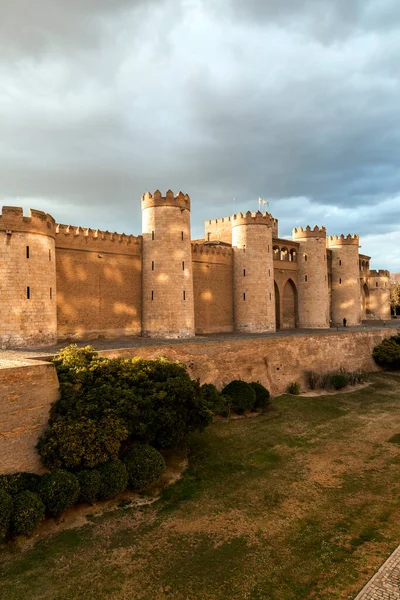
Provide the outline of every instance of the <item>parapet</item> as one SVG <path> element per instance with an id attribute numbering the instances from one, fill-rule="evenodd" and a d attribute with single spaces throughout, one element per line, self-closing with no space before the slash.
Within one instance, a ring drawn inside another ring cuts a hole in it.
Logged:
<path id="1" fill-rule="evenodd" d="M 189 195 L 180 192 L 176 195 L 169 189 L 164 197 L 159 190 L 156 190 L 153 195 L 149 192 L 145 192 L 147 193 L 142 196 L 142 210 L 148 208 L 166 206 L 171 206 L 178 207 L 182 209 L 186 209 L 190 211 L 190 199 Z"/>
<path id="2" fill-rule="evenodd" d="M 330 236 L 327 241 L 328 245 L 328 247 L 332 247 L 348 245 L 352 245 L 359 246 L 359 236 L 355 234 L 356 235 L 351 235 L 349 234 L 345 237 L 342 233 L 340 236 L 334 235 L 336 236 Z"/>
<path id="3" fill-rule="evenodd" d="M 245 225 L 264 225 L 270 227 L 274 227 L 274 218 L 268 212 L 262 213 L 260 211 L 254 212 L 249 211 L 244 214 L 240 212 L 236 214 L 231 218 L 232 226 L 233 227 Z"/>
<path id="4" fill-rule="evenodd" d="M 192 260 L 195 262 L 209 262 L 225 264 L 232 264 L 233 250 L 231 246 L 227 245 L 220 245 L 206 244 L 192 243 Z"/>
<path id="5" fill-rule="evenodd" d="M 387 270 L 372 270 L 368 271 L 368 277 L 382 277 L 389 278 L 390 276 L 390 272 Z"/>
<path id="6" fill-rule="evenodd" d="M 81 250 L 119 254 L 140 255 L 142 244 L 142 237 L 111 232 L 61 224 L 56 224 L 56 248 Z"/>
<path id="7" fill-rule="evenodd" d="M 313 238 L 319 238 L 321 237 L 326 238 L 326 229 L 324 226 L 318 227 L 320 226 L 316 226 L 312 229 L 309 225 L 304 230 L 301 226 L 297 228 L 293 228 L 292 235 L 293 240 Z"/>
<path id="8" fill-rule="evenodd" d="M 0 218 L 0 232 L 10 232 L 11 234 L 14 232 L 31 233 L 45 235 L 51 237 L 55 237 L 56 224 L 54 218 L 50 215 L 42 211 L 31 209 L 30 208 L 28 217 L 23 215 L 23 209 L 18 207 L 3 206 Z"/>

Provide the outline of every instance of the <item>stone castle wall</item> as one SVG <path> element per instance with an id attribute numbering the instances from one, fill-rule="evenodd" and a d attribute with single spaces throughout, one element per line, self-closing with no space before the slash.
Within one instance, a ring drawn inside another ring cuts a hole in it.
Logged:
<path id="1" fill-rule="evenodd" d="M 162 356 L 183 362 L 193 378 L 199 378 L 201 383 L 213 383 L 220 388 L 233 379 L 242 379 L 246 381 L 260 381 L 275 395 L 284 393 L 289 382 L 297 381 L 305 388 L 304 372 L 310 368 L 319 374 L 342 367 L 350 371 L 361 369 L 370 372 L 380 370 L 371 358 L 373 347 L 389 336 L 398 334 L 399 329 L 387 328 L 370 331 L 319 333 L 313 335 L 238 337 L 219 338 L 200 343 L 189 342 L 146 346 L 136 348 L 101 351 L 100 355 L 110 358 L 139 356 L 145 358 L 155 358 Z M 38 437 L 46 426 L 51 403 L 58 398 L 58 382 L 53 364 L 32 362 L 32 366 L 26 366 L 0 370 L 0 474 L 22 470 L 42 471 L 35 447 Z"/>

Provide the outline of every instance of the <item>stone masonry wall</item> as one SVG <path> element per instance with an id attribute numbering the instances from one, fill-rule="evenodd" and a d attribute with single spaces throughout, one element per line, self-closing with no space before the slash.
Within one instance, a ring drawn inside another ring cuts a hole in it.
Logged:
<path id="1" fill-rule="evenodd" d="M 46 426 L 51 405 L 58 397 L 58 381 L 55 369 L 52 364 L 39 362 L 32 365 L 13 368 L 0 369 L 0 473 L 11 473 L 17 471 L 25 471 L 42 472 L 43 468 L 35 448 L 39 436 Z"/>

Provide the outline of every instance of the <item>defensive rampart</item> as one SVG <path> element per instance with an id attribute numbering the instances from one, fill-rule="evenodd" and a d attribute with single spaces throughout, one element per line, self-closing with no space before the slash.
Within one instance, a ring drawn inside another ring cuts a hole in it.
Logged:
<path id="1" fill-rule="evenodd" d="M 321 333 L 280 336 L 271 335 L 248 337 L 228 336 L 211 338 L 205 341 L 168 343 L 101 351 L 101 355 L 111 358 L 140 356 L 146 358 L 165 356 L 172 360 L 178 360 L 186 364 L 192 377 L 199 378 L 201 383 L 210 382 L 220 387 L 234 379 L 242 379 L 248 381 L 260 381 L 275 395 L 285 392 L 287 385 L 292 381 L 300 382 L 305 388 L 304 371 L 311 368 L 316 372 L 322 373 L 343 367 L 349 370 L 363 369 L 370 372 L 379 370 L 371 356 L 373 347 L 389 336 L 396 335 L 400 328 L 388 328 L 362 331 Z M 50 404 L 58 398 L 58 383 L 53 364 L 31 362 L 33 365 L 0 370 L 0 473 L 22 470 L 40 471 L 41 467 L 35 449 L 37 438 L 46 425 Z"/>

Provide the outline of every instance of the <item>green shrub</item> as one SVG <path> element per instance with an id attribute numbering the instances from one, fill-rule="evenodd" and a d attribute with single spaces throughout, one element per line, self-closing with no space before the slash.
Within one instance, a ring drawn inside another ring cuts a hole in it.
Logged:
<path id="1" fill-rule="evenodd" d="M 320 387 L 320 375 L 319 375 L 313 371 L 309 370 L 310 371 L 305 371 L 305 374 L 306 378 L 309 388 L 313 390 L 319 387 Z"/>
<path id="2" fill-rule="evenodd" d="M 384 340 L 378 345 L 374 349 L 372 355 L 373 358 L 377 364 L 385 369 L 390 370 L 400 370 L 400 335 L 398 336 L 394 336 L 388 339 Z"/>
<path id="3" fill-rule="evenodd" d="M 254 390 L 256 394 L 256 398 L 255 403 L 253 407 L 254 410 L 260 410 L 267 407 L 270 403 L 270 393 L 268 389 L 259 382 L 251 382 L 250 385 Z"/>
<path id="4" fill-rule="evenodd" d="M 232 407 L 232 401 L 230 397 L 223 394 L 221 394 L 221 403 L 216 414 L 221 417 L 228 418 L 230 415 Z"/>
<path id="5" fill-rule="evenodd" d="M 52 407 L 50 417 L 50 426 L 61 420 L 80 424 L 81 429 L 86 421 L 98 422 L 105 418 L 113 417 L 122 420 L 128 432 L 130 441 L 148 443 L 160 448 L 174 447 L 183 442 L 191 431 L 204 429 L 212 420 L 212 412 L 208 405 L 209 400 L 203 396 L 199 383 L 191 379 L 184 365 L 178 362 L 171 362 L 164 358 L 149 360 L 139 358 L 129 359 L 108 359 L 97 356 L 93 348 L 79 349 L 75 346 L 70 346 L 59 353 L 54 359 L 60 382 L 61 397 Z M 63 456 L 72 455 L 76 467 L 91 466 L 88 462 L 81 461 L 79 466 L 80 449 L 77 460 L 74 445 L 76 435 L 71 435 L 63 446 Z M 42 442 L 51 464 L 58 460 L 65 461 L 58 450 L 59 441 L 53 445 Z M 44 440 L 48 441 L 45 433 Z M 70 445 L 70 452 L 66 451 Z"/>
<path id="6" fill-rule="evenodd" d="M 125 465 L 122 461 L 118 460 L 101 465 L 98 470 L 100 474 L 101 479 L 99 491 L 99 498 L 103 500 L 108 500 L 113 498 L 122 492 L 126 490 L 128 482 L 128 474 Z"/>
<path id="7" fill-rule="evenodd" d="M 80 488 L 79 501 L 82 502 L 86 502 L 92 504 L 98 499 L 101 481 L 101 476 L 98 470 L 94 469 L 92 470 L 83 470 L 75 474 L 78 480 Z"/>
<path id="8" fill-rule="evenodd" d="M 10 523 L 12 511 L 12 506 L 13 504 L 11 495 L 2 489 L 0 489 L 0 541 L 4 540 L 9 530 Z"/>
<path id="9" fill-rule="evenodd" d="M 55 470 L 42 476 L 41 486 L 40 484 L 39 492 L 49 514 L 57 518 L 68 508 L 75 504 L 78 498 L 80 490 L 78 480 L 75 475 L 64 470 Z"/>
<path id="10" fill-rule="evenodd" d="M 330 386 L 336 390 L 339 390 L 344 388 L 348 385 L 349 381 L 349 377 L 347 373 L 343 372 L 336 372 L 338 373 L 334 373 L 330 374 Z"/>
<path id="11" fill-rule="evenodd" d="M 15 496 L 13 500 L 13 504 L 11 520 L 11 530 L 14 535 L 24 535 L 28 536 L 32 534 L 35 529 L 45 517 L 45 507 L 40 497 L 35 493 L 28 491 L 23 491 Z"/>
<path id="12" fill-rule="evenodd" d="M 240 415 L 246 411 L 251 410 L 254 408 L 256 401 L 256 392 L 250 384 L 241 380 L 233 380 L 222 390 L 222 394 L 230 398 L 231 400 L 231 406 L 233 411 Z"/>
<path id="13" fill-rule="evenodd" d="M 41 480 L 41 476 L 34 473 L 26 472 L 18 472 L 5 475 L 0 475 L 0 488 L 13 496 L 23 491 L 28 491 L 37 492 Z"/>
<path id="14" fill-rule="evenodd" d="M 164 459 L 160 453 L 154 448 L 148 445 L 137 445 L 130 450 L 124 455 L 123 460 L 125 464 L 128 475 L 128 488 L 136 490 L 147 487 L 157 480 L 165 470 L 166 467 Z"/>
<path id="15" fill-rule="evenodd" d="M 219 414 L 218 413 L 221 407 L 222 401 L 222 394 L 218 390 L 214 384 L 206 383 L 201 386 L 201 390 L 202 396 L 209 409 L 215 414 Z"/>
<path id="16" fill-rule="evenodd" d="M 121 442 L 128 438 L 128 430 L 123 420 L 114 416 L 104 416 L 99 421 L 83 418 L 76 420 L 58 417 L 48 428 L 38 441 L 37 448 L 44 465 L 50 469 L 55 468 L 64 468 L 71 470 L 87 467 L 91 468 L 108 461 L 118 458 Z"/>
<path id="17" fill-rule="evenodd" d="M 287 387 L 287 393 L 288 393 L 292 395 L 299 395 L 301 391 L 300 385 L 296 382 L 291 382 Z"/>

